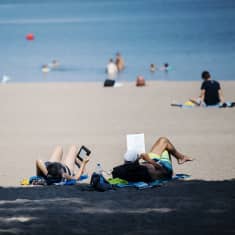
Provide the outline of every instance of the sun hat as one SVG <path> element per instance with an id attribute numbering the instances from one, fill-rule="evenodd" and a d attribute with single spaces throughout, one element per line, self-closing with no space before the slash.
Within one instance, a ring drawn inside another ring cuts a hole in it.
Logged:
<path id="1" fill-rule="evenodd" d="M 133 149 L 129 149 L 129 151 L 128 149 L 124 155 L 124 160 L 127 162 L 133 162 L 137 160 L 138 156 L 138 152 L 137 151 Z"/>

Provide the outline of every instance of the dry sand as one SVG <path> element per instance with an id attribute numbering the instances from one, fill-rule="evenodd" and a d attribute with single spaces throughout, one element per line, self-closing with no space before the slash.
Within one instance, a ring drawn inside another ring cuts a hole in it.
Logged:
<path id="1" fill-rule="evenodd" d="M 234 141 L 235 127 L 234 123 L 235 109 L 202 108 L 184 109 L 169 106 L 172 101 L 183 102 L 192 96 L 198 96 L 200 82 L 149 82 L 147 87 L 141 88 L 136 88 L 133 83 L 125 83 L 123 87 L 115 88 L 103 88 L 100 83 L 20 84 L 5 84 L 0 86 L 0 154 L 1 158 L 0 171 L 0 186 L 11 186 L 9 187 L 0 187 L 0 234 L 55 234 L 59 235 L 70 234 L 98 235 L 109 234 L 127 235 L 158 234 L 234 234 L 235 229 L 234 225 L 235 195 L 234 187 L 235 181 L 235 158 Z M 114 166 L 121 163 L 123 154 L 126 148 L 126 136 L 130 133 L 144 133 L 146 140 L 146 149 L 150 148 L 154 141 L 161 136 L 168 136 L 179 150 L 195 158 L 195 161 L 180 166 L 174 161 L 175 172 L 191 174 L 191 178 L 187 181 L 172 181 L 158 188 L 140 190 L 128 188 L 105 192 L 90 192 L 86 185 L 73 186 L 17 187 L 22 178 L 35 175 L 35 160 L 39 158 L 47 160 L 54 146 L 60 144 L 67 150 L 70 144 L 87 145 L 92 151 L 92 159 L 88 166 L 89 174 L 93 171 L 96 163 L 100 162 L 105 170 L 109 170 Z M 235 82 L 222 82 L 226 100 L 234 100 Z"/>
<path id="2" fill-rule="evenodd" d="M 97 162 L 100 162 L 105 170 L 109 170 L 114 166 L 121 163 L 123 154 L 126 148 L 126 134 L 135 133 L 145 133 L 146 147 L 147 151 L 159 136 L 166 136 L 174 143 L 178 150 L 193 157 L 196 161 L 179 166 L 174 160 L 175 173 L 186 173 L 191 175 L 191 179 L 218 180 L 231 179 L 235 178 L 235 154 L 234 145 L 235 127 L 234 123 L 235 113 L 235 108 L 194 108 L 184 109 L 170 106 L 172 101 L 183 102 L 190 97 L 195 97 L 199 94 L 200 82 L 148 82 L 146 87 L 138 88 L 132 83 L 124 83 L 123 87 L 115 88 L 103 88 L 101 83 L 58 83 L 28 84 L 1 84 L 0 89 L 0 105 L 1 109 L 0 122 L 0 154 L 1 158 L 0 171 L 0 186 L 19 186 L 20 179 L 35 175 L 35 168 L 34 163 L 37 158 L 48 159 L 55 145 L 59 144 L 63 146 L 66 152 L 70 144 L 87 145 L 92 151 L 92 159 L 88 166 L 88 173 L 92 172 Z M 234 101 L 235 82 L 225 81 L 222 84 L 226 100 Z"/>

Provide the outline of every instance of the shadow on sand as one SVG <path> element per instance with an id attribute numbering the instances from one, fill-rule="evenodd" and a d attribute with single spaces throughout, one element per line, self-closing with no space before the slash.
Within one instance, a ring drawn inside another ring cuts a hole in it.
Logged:
<path id="1" fill-rule="evenodd" d="M 158 188 L 141 190 L 126 188 L 101 193 L 88 190 L 86 185 L 76 186 L 60 186 L 5 188 L 0 188 L 0 234 L 54 234 L 58 235 L 63 234 L 97 234 L 117 234 L 121 235 L 132 234 L 138 235 L 147 234 L 198 234 L 235 234 L 234 216 L 235 210 L 235 180 L 229 181 L 179 181 L 171 182 Z"/>

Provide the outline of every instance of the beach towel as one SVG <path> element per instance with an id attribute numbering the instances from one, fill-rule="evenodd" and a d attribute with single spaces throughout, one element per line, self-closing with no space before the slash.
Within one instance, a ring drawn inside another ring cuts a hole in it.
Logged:
<path id="1" fill-rule="evenodd" d="M 21 180 L 20 184 L 23 185 L 40 185 L 45 186 L 43 185 L 48 185 L 46 181 L 43 177 L 39 176 L 32 176 L 28 178 L 23 178 L 25 179 Z M 74 180 L 76 179 L 62 181 L 58 183 L 54 183 L 51 185 L 75 185 L 79 182 L 88 178 L 88 176 L 87 174 L 83 174 L 79 179 L 80 180 Z"/>
<path id="2" fill-rule="evenodd" d="M 161 179 L 150 182 L 149 183 L 140 181 L 141 182 L 130 182 L 123 180 L 119 178 L 112 178 L 108 179 L 108 182 L 113 185 L 119 188 L 129 187 L 133 187 L 139 189 L 144 189 L 149 188 L 158 187 L 170 181 L 174 180 L 185 179 L 190 177 L 190 175 L 184 174 L 177 174 L 170 179 Z"/>
<path id="3" fill-rule="evenodd" d="M 187 108 L 201 107 L 204 108 L 230 108 L 235 107 L 235 102 L 229 102 L 229 101 L 222 103 L 224 104 L 210 105 L 205 105 L 199 106 L 201 105 L 196 105 L 196 104 L 190 101 L 187 101 L 181 104 L 182 103 L 173 103 L 170 105 L 174 107 Z"/>

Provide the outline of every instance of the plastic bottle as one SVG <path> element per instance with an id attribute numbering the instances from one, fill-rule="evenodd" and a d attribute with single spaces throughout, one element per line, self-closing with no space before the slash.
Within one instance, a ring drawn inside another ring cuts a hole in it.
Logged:
<path id="1" fill-rule="evenodd" d="M 97 163 L 96 170 L 95 168 L 95 173 L 99 174 L 100 176 L 102 174 L 103 170 L 100 163 Z"/>

